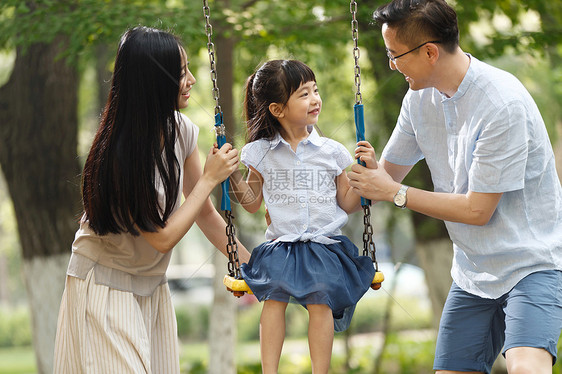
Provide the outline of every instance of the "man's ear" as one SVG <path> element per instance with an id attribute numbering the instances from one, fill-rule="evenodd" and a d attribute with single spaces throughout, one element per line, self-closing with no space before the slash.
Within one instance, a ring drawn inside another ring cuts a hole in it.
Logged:
<path id="1" fill-rule="evenodd" d="M 284 117 L 284 113 L 283 110 L 284 106 L 282 104 L 276 103 L 271 103 L 269 106 L 269 110 L 273 116 L 277 117 L 275 118 L 280 118 Z"/>
<path id="2" fill-rule="evenodd" d="M 430 43 L 425 46 L 424 47 L 426 55 L 429 61 L 433 64 L 435 64 L 439 58 L 440 51 L 436 44 L 432 43 Z"/>

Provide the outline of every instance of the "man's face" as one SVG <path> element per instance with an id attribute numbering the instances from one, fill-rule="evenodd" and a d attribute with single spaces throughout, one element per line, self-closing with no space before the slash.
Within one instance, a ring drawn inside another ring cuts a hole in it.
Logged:
<path id="1" fill-rule="evenodd" d="M 403 74 L 409 85 L 410 89 L 415 90 L 426 88 L 431 86 L 428 81 L 429 72 L 427 62 L 424 55 L 425 50 L 424 45 L 418 47 L 414 46 L 409 46 L 401 43 L 397 40 L 396 33 L 396 29 L 384 24 L 382 28 L 382 34 L 386 47 L 389 60 L 389 66 L 391 70 L 396 70 Z M 397 58 L 394 56 L 400 56 Z"/>

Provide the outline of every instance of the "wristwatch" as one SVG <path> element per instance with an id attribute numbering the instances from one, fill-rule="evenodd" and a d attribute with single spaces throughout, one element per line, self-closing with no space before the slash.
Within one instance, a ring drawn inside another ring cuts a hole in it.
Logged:
<path id="1" fill-rule="evenodd" d="M 396 207 L 403 209 L 406 207 L 407 201 L 407 197 L 406 193 L 409 187 L 405 185 L 401 185 L 401 187 L 395 195 L 393 200 Z"/>

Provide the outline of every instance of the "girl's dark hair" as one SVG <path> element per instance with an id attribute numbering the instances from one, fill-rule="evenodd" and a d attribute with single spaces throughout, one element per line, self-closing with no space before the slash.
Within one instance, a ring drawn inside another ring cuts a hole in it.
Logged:
<path id="1" fill-rule="evenodd" d="M 446 51 L 451 53 L 455 51 L 459 43 L 459 34 L 456 11 L 444 0 L 394 0 L 389 3 L 380 7 L 374 12 L 373 17 L 374 21 L 380 25 L 386 24 L 391 27 L 397 29 L 397 38 L 402 43 L 408 46 L 414 47 L 419 44 L 432 40 L 439 41 Z"/>
<path id="2" fill-rule="evenodd" d="M 272 60 L 265 63 L 253 74 L 248 79 L 246 83 L 244 105 L 244 109 L 247 127 L 247 142 L 255 141 L 262 138 L 271 139 L 277 134 L 281 126 L 276 117 L 272 115 L 269 109 L 270 104 L 277 103 L 284 105 L 288 102 L 290 96 L 299 88 L 301 84 L 316 80 L 314 73 L 307 65 L 302 62 L 295 60 Z"/>
<path id="3" fill-rule="evenodd" d="M 127 31 L 121 38 L 116 57 L 111 87 L 98 129 L 84 167 L 82 182 L 83 205 L 90 227 L 98 234 L 129 232 L 135 236 L 139 235 L 139 230 L 153 232 L 164 226 L 174 207 L 179 190 L 180 167 L 174 151 L 178 124 L 177 116 L 182 46 L 176 37 L 164 31 L 145 27 L 137 27 Z M 157 185 L 163 185 L 165 206 L 159 203 Z"/>

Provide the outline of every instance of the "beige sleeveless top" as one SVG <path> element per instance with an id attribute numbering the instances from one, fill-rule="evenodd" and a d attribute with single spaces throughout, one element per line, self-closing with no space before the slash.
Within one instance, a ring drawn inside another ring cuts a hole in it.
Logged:
<path id="1" fill-rule="evenodd" d="M 167 281 L 165 274 L 168 267 L 172 251 L 165 254 L 158 251 L 147 242 L 142 235 L 134 236 L 128 233 L 112 234 L 101 236 L 96 235 L 89 227 L 88 222 L 82 219 L 79 230 L 76 232 L 75 239 L 72 245 L 72 253 L 67 272 L 68 275 L 84 279 L 89 271 L 94 269 L 96 282 L 113 288 L 134 293 L 141 296 L 150 296 L 158 286 Z M 185 159 L 190 156 L 196 147 L 199 128 L 184 115 L 178 112 L 179 122 L 178 137 L 175 148 L 176 156 L 180 165 L 180 186 L 174 211 L 180 206 L 183 188 L 184 166 Z M 157 184 L 158 192 L 161 206 L 164 202 L 164 192 L 162 186 Z M 157 183 L 161 180 L 157 177 Z"/>

